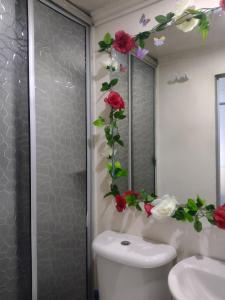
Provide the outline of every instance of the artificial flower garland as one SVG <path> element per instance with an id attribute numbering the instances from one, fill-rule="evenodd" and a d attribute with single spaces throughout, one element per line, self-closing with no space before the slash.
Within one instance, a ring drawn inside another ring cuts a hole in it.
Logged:
<path id="1" fill-rule="evenodd" d="M 127 176 L 127 171 L 116 158 L 116 145 L 123 146 L 123 142 L 119 133 L 118 122 L 126 118 L 125 113 L 125 104 L 124 100 L 119 93 L 113 89 L 118 84 L 118 79 L 114 78 L 109 82 L 102 83 L 101 91 L 107 94 L 104 100 L 106 104 L 110 107 L 110 113 L 107 121 L 101 116 L 92 123 L 96 126 L 104 128 L 107 144 L 111 149 L 108 159 L 107 169 L 112 181 L 110 186 L 110 190 L 105 196 L 113 196 L 115 199 L 115 205 L 118 212 L 122 212 L 128 207 L 134 207 L 140 211 L 144 210 L 149 218 L 151 216 L 158 220 L 171 217 L 179 221 L 187 221 L 193 223 L 195 230 L 199 233 L 202 229 L 202 224 L 201 220 L 204 216 L 211 224 L 225 230 L 225 204 L 217 207 L 213 204 L 208 204 L 199 196 L 195 199 L 188 199 L 186 203 L 182 205 L 178 204 L 177 200 L 173 197 L 166 195 L 160 199 L 154 194 L 148 195 L 143 189 L 139 192 L 129 190 L 123 193 L 120 192 L 116 182 L 120 177 Z M 221 9 L 225 11 L 225 0 L 220 0 L 220 7 L 212 8 L 197 9 L 190 5 L 190 0 L 186 0 L 179 2 L 175 13 L 170 12 L 166 15 L 160 15 L 155 18 L 157 25 L 150 30 L 141 32 L 133 36 L 121 30 L 115 33 L 115 39 L 107 32 L 102 41 L 99 42 L 100 52 L 106 52 L 109 56 L 109 60 L 104 63 L 104 67 L 111 73 L 116 71 L 125 72 L 126 67 L 118 63 L 113 56 L 113 50 L 123 54 L 128 54 L 132 51 L 135 51 L 136 58 L 143 59 L 148 52 L 148 50 L 144 48 L 146 40 L 155 33 L 161 32 L 171 25 L 175 25 L 180 30 L 184 32 L 189 32 L 198 26 L 200 32 L 204 41 L 207 38 L 210 26 L 209 16 L 214 11 Z M 166 37 L 154 38 L 154 45 L 161 46 L 164 42 Z M 144 23 L 143 15 L 140 22 Z M 146 23 L 151 20 L 147 20 Z"/>

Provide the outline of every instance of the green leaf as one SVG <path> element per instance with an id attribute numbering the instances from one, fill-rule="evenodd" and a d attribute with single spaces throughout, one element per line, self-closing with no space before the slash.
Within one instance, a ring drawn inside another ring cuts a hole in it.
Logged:
<path id="1" fill-rule="evenodd" d="M 151 33 L 150 31 L 145 31 L 143 32 L 142 32 L 138 34 L 137 34 L 135 39 L 136 41 L 139 40 L 143 40 L 148 39 Z"/>
<path id="2" fill-rule="evenodd" d="M 201 232 L 202 230 L 202 224 L 198 217 L 196 217 L 194 223 L 194 228 L 197 232 Z"/>
<path id="3" fill-rule="evenodd" d="M 160 24 L 166 24 L 168 21 L 167 17 L 163 15 L 159 15 L 155 17 L 155 20 Z"/>
<path id="4" fill-rule="evenodd" d="M 215 222 L 213 214 L 214 214 L 214 211 L 207 211 L 205 216 L 206 216 L 207 219 L 209 223 L 213 224 L 214 225 L 217 223 Z"/>
<path id="5" fill-rule="evenodd" d="M 205 202 L 206 201 L 202 199 L 198 196 L 197 195 L 196 203 L 198 208 L 200 208 L 204 206 Z"/>
<path id="6" fill-rule="evenodd" d="M 200 20 L 199 23 L 199 30 L 202 36 L 204 42 L 207 39 L 210 27 L 210 25 L 208 17 L 204 12 L 199 12 L 198 14 L 193 17 Z"/>
<path id="7" fill-rule="evenodd" d="M 207 205 L 205 206 L 207 207 L 205 207 L 207 211 L 214 211 L 215 209 L 215 205 L 211 204 Z"/>
<path id="8" fill-rule="evenodd" d="M 167 20 L 167 22 L 170 22 L 175 15 L 173 12 L 169 12 L 166 16 Z"/>
<path id="9" fill-rule="evenodd" d="M 122 169 L 116 172 L 116 176 L 117 178 L 122 177 L 126 177 L 128 175 L 128 171 L 126 169 Z"/>
<path id="10" fill-rule="evenodd" d="M 104 128 L 105 134 L 105 136 L 107 140 L 107 144 L 110 146 L 114 145 L 113 144 L 113 137 L 111 133 L 110 132 L 110 128 L 111 127 L 107 126 Z"/>
<path id="11" fill-rule="evenodd" d="M 139 45 L 142 49 L 143 48 L 145 47 L 145 43 L 143 39 L 139 39 Z"/>
<path id="12" fill-rule="evenodd" d="M 186 217 L 185 216 L 185 211 L 183 207 L 178 207 L 173 216 L 171 217 L 174 218 L 177 220 L 181 221 L 185 221 Z"/>
<path id="13" fill-rule="evenodd" d="M 112 37 L 108 31 L 105 35 L 103 40 L 106 45 L 111 45 L 113 41 Z"/>
<path id="14" fill-rule="evenodd" d="M 122 169 L 121 163 L 118 161 L 116 161 L 115 164 L 115 168 L 120 169 Z"/>
<path id="15" fill-rule="evenodd" d="M 103 117 L 100 116 L 99 118 L 94 121 L 93 122 L 92 124 L 97 127 L 103 127 L 105 125 L 105 121 Z"/>
<path id="16" fill-rule="evenodd" d="M 111 80 L 109 85 L 110 87 L 115 86 L 118 82 L 118 78 L 115 78 Z"/>
<path id="17" fill-rule="evenodd" d="M 118 110 L 120 111 L 116 111 L 114 114 L 114 117 L 117 119 L 122 119 L 126 118 L 126 115 L 124 115 L 124 110 Z"/>
<path id="18" fill-rule="evenodd" d="M 127 195 L 125 198 L 128 205 L 131 206 L 135 206 L 137 202 L 137 200 L 135 196 L 133 195 Z"/>
<path id="19" fill-rule="evenodd" d="M 103 82 L 102 84 L 101 91 L 108 91 L 110 88 L 110 84 L 106 83 L 108 82 Z"/>
<path id="20" fill-rule="evenodd" d="M 139 204 L 138 202 L 136 205 L 137 206 L 135 206 L 138 211 L 142 211 L 142 209 L 140 205 Z"/>
<path id="21" fill-rule="evenodd" d="M 112 170 L 112 163 L 107 163 L 106 168 L 107 166 L 108 171 L 111 172 Z"/>
<path id="22" fill-rule="evenodd" d="M 188 199 L 187 206 L 188 209 L 194 212 L 198 210 L 198 208 L 194 200 L 192 199 Z"/>
<path id="23" fill-rule="evenodd" d="M 111 45 L 107 45 L 104 41 L 101 41 L 98 43 L 100 48 L 99 51 L 100 52 L 102 52 L 108 49 L 108 47 L 109 49 Z"/>
<path id="24" fill-rule="evenodd" d="M 193 222 L 194 219 L 192 215 L 190 215 L 187 211 L 185 214 L 185 219 L 190 222 Z"/>
<path id="25" fill-rule="evenodd" d="M 111 186 L 111 191 L 114 196 L 116 196 L 116 195 L 120 194 L 120 192 L 117 185 L 113 184 Z"/>
<path id="26" fill-rule="evenodd" d="M 119 145 L 124 146 L 124 144 L 122 140 L 120 139 L 120 135 L 118 134 L 113 137 L 114 142 L 118 143 Z"/>
<path id="27" fill-rule="evenodd" d="M 165 24 L 161 24 L 157 26 L 155 30 L 158 32 L 161 31 L 165 30 L 166 26 Z"/>
<path id="28" fill-rule="evenodd" d="M 140 192 L 141 197 L 146 201 L 147 199 L 148 194 L 147 193 L 144 189 L 141 189 Z"/>

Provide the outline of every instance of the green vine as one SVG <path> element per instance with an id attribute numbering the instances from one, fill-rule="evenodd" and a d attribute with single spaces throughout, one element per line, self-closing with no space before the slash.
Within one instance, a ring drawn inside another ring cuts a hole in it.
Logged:
<path id="1" fill-rule="evenodd" d="M 188 199 L 186 204 L 180 205 L 177 203 L 176 199 L 167 195 L 160 199 L 154 194 L 149 195 L 143 189 L 139 192 L 132 191 L 120 192 L 117 183 L 120 178 L 128 175 L 127 170 L 123 168 L 121 163 L 117 158 L 117 147 L 123 147 L 124 143 L 121 138 L 119 131 L 119 122 L 126 118 L 125 111 L 125 104 L 123 99 L 114 89 L 120 79 L 115 78 L 110 81 L 102 83 L 101 92 L 107 93 L 105 101 L 110 107 L 110 112 L 107 120 L 101 116 L 93 122 L 93 126 L 104 128 L 105 136 L 107 144 L 110 147 L 111 151 L 107 158 L 108 162 L 106 167 L 111 179 L 110 189 L 104 197 L 112 196 L 115 198 L 117 211 L 121 212 L 128 207 L 134 207 L 140 211 L 144 210 L 148 216 L 152 216 L 159 219 L 166 217 L 171 217 L 179 221 L 188 222 L 193 223 L 194 229 L 199 233 L 202 229 L 202 218 L 206 218 L 208 222 L 225 230 L 225 205 L 216 208 L 213 204 L 207 205 L 205 200 L 197 196 L 197 199 Z M 156 33 L 161 32 L 171 26 L 176 26 L 180 29 L 185 31 L 186 24 L 189 32 L 191 24 L 198 26 L 202 38 L 206 41 L 210 28 L 210 14 L 222 7 L 197 9 L 190 7 L 185 8 L 181 15 L 177 16 L 172 11 L 165 15 L 159 15 L 155 17 L 157 23 L 151 30 L 141 32 L 134 36 L 131 36 L 123 31 L 117 32 L 114 39 L 110 33 L 106 33 L 103 39 L 99 43 L 99 51 L 107 53 L 112 62 L 113 57 L 112 51 L 116 51 L 127 54 L 131 51 L 136 50 L 140 53 L 145 50 L 145 40 L 150 38 Z M 110 63 L 105 66 L 110 73 L 117 71 L 118 68 L 112 63 Z"/>

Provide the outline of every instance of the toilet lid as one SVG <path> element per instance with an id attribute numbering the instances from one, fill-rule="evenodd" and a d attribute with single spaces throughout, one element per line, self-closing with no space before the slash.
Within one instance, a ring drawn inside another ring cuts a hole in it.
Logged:
<path id="1" fill-rule="evenodd" d="M 123 233 L 119 233 L 112 231 L 105 231 L 96 237 L 93 243 L 93 248 L 97 255 L 101 256 L 115 262 L 134 267 L 141 268 L 153 268 L 162 266 L 172 261 L 176 256 L 176 252 L 175 248 L 169 245 L 165 244 L 161 244 L 145 239 L 141 237 L 127 234 Z"/>

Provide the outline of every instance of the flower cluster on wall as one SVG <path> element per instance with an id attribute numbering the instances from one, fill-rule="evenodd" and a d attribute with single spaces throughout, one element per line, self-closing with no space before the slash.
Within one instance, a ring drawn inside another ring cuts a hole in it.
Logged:
<path id="1" fill-rule="evenodd" d="M 125 101 L 119 93 L 114 89 L 118 82 L 118 78 L 115 78 L 110 81 L 102 83 L 101 91 L 106 94 L 104 101 L 110 108 L 110 112 L 107 120 L 101 116 L 92 123 L 96 126 L 104 128 L 106 141 L 111 150 L 108 156 L 107 170 L 111 178 L 111 183 L 109 192 L 104 197 L 113 196 L 115 200 L 115 206 L 118 212 L 122 212 L 129 207 L 133 207 L 140 211 L 144 211 L 148 217 L 152 217 L 159 220 L 170 217 L 180 221 L 193 223 L 195 230 L 199 233 L 202 229 L 202 218 L 206 218 L 210 223 L 222 229 L 225 229 L 225 205 L 215 207 L 215 204 L 206 204 L 206 201 L 199 196 L 194 199 L 189 198 L 185 204 L 179 204 L 175 197 L 165 195 L 160 198 L 153 194 L 149 195 L 143 190 L 137 192 L 131 190 L 121 193 L 118 187 L 117 182 L 120 178 L 128 175 L 127 170 L 123 168 L 122 164 L 117 158 L 117 146 L 125 146 L 120 136 L 118 123 L 126 118 L 125 111 Z M 162 46 L 166 41 L 165 36 L 155 36 L 155 34 L 163 31 L 168 27 L 174 25 L 180 30 L 186 33 L 198 27 L 203 39 L 207 38 L 210 27 L 210 14 L 216 10 L 221 9 L 225 11 L 225 0 L 220 0 L 220 6 L 215 8 L 208 8 L 198 9 L 190 4 L 189 0 L 179 1 L 175 12 L 170 12 L 165 15 L 160 15 L 155 17 L 157 24 L 150 30 L 141 32 L 134 36 L 131 35 L 122 30 L 118 31 L 113 39 L 110 33 L 106 33 L 103 39 L 99 43 L 99 51 L 107 53 L 110 57 L 103 64 L 106 69 L 112 73 L 116 71 L 122 72 L 126 72 L 126 67 L 118 63 L 111 53 L 115 51 L 120 53 L 127 54 L 133 50 L 137 58 L 143 59 L 149 51 L 145 47 L 145 40 L 153 37 L 155 46 Z M 140 20 L 140 24 L 144 26 L 151 21 L 143 14 Z"/>

